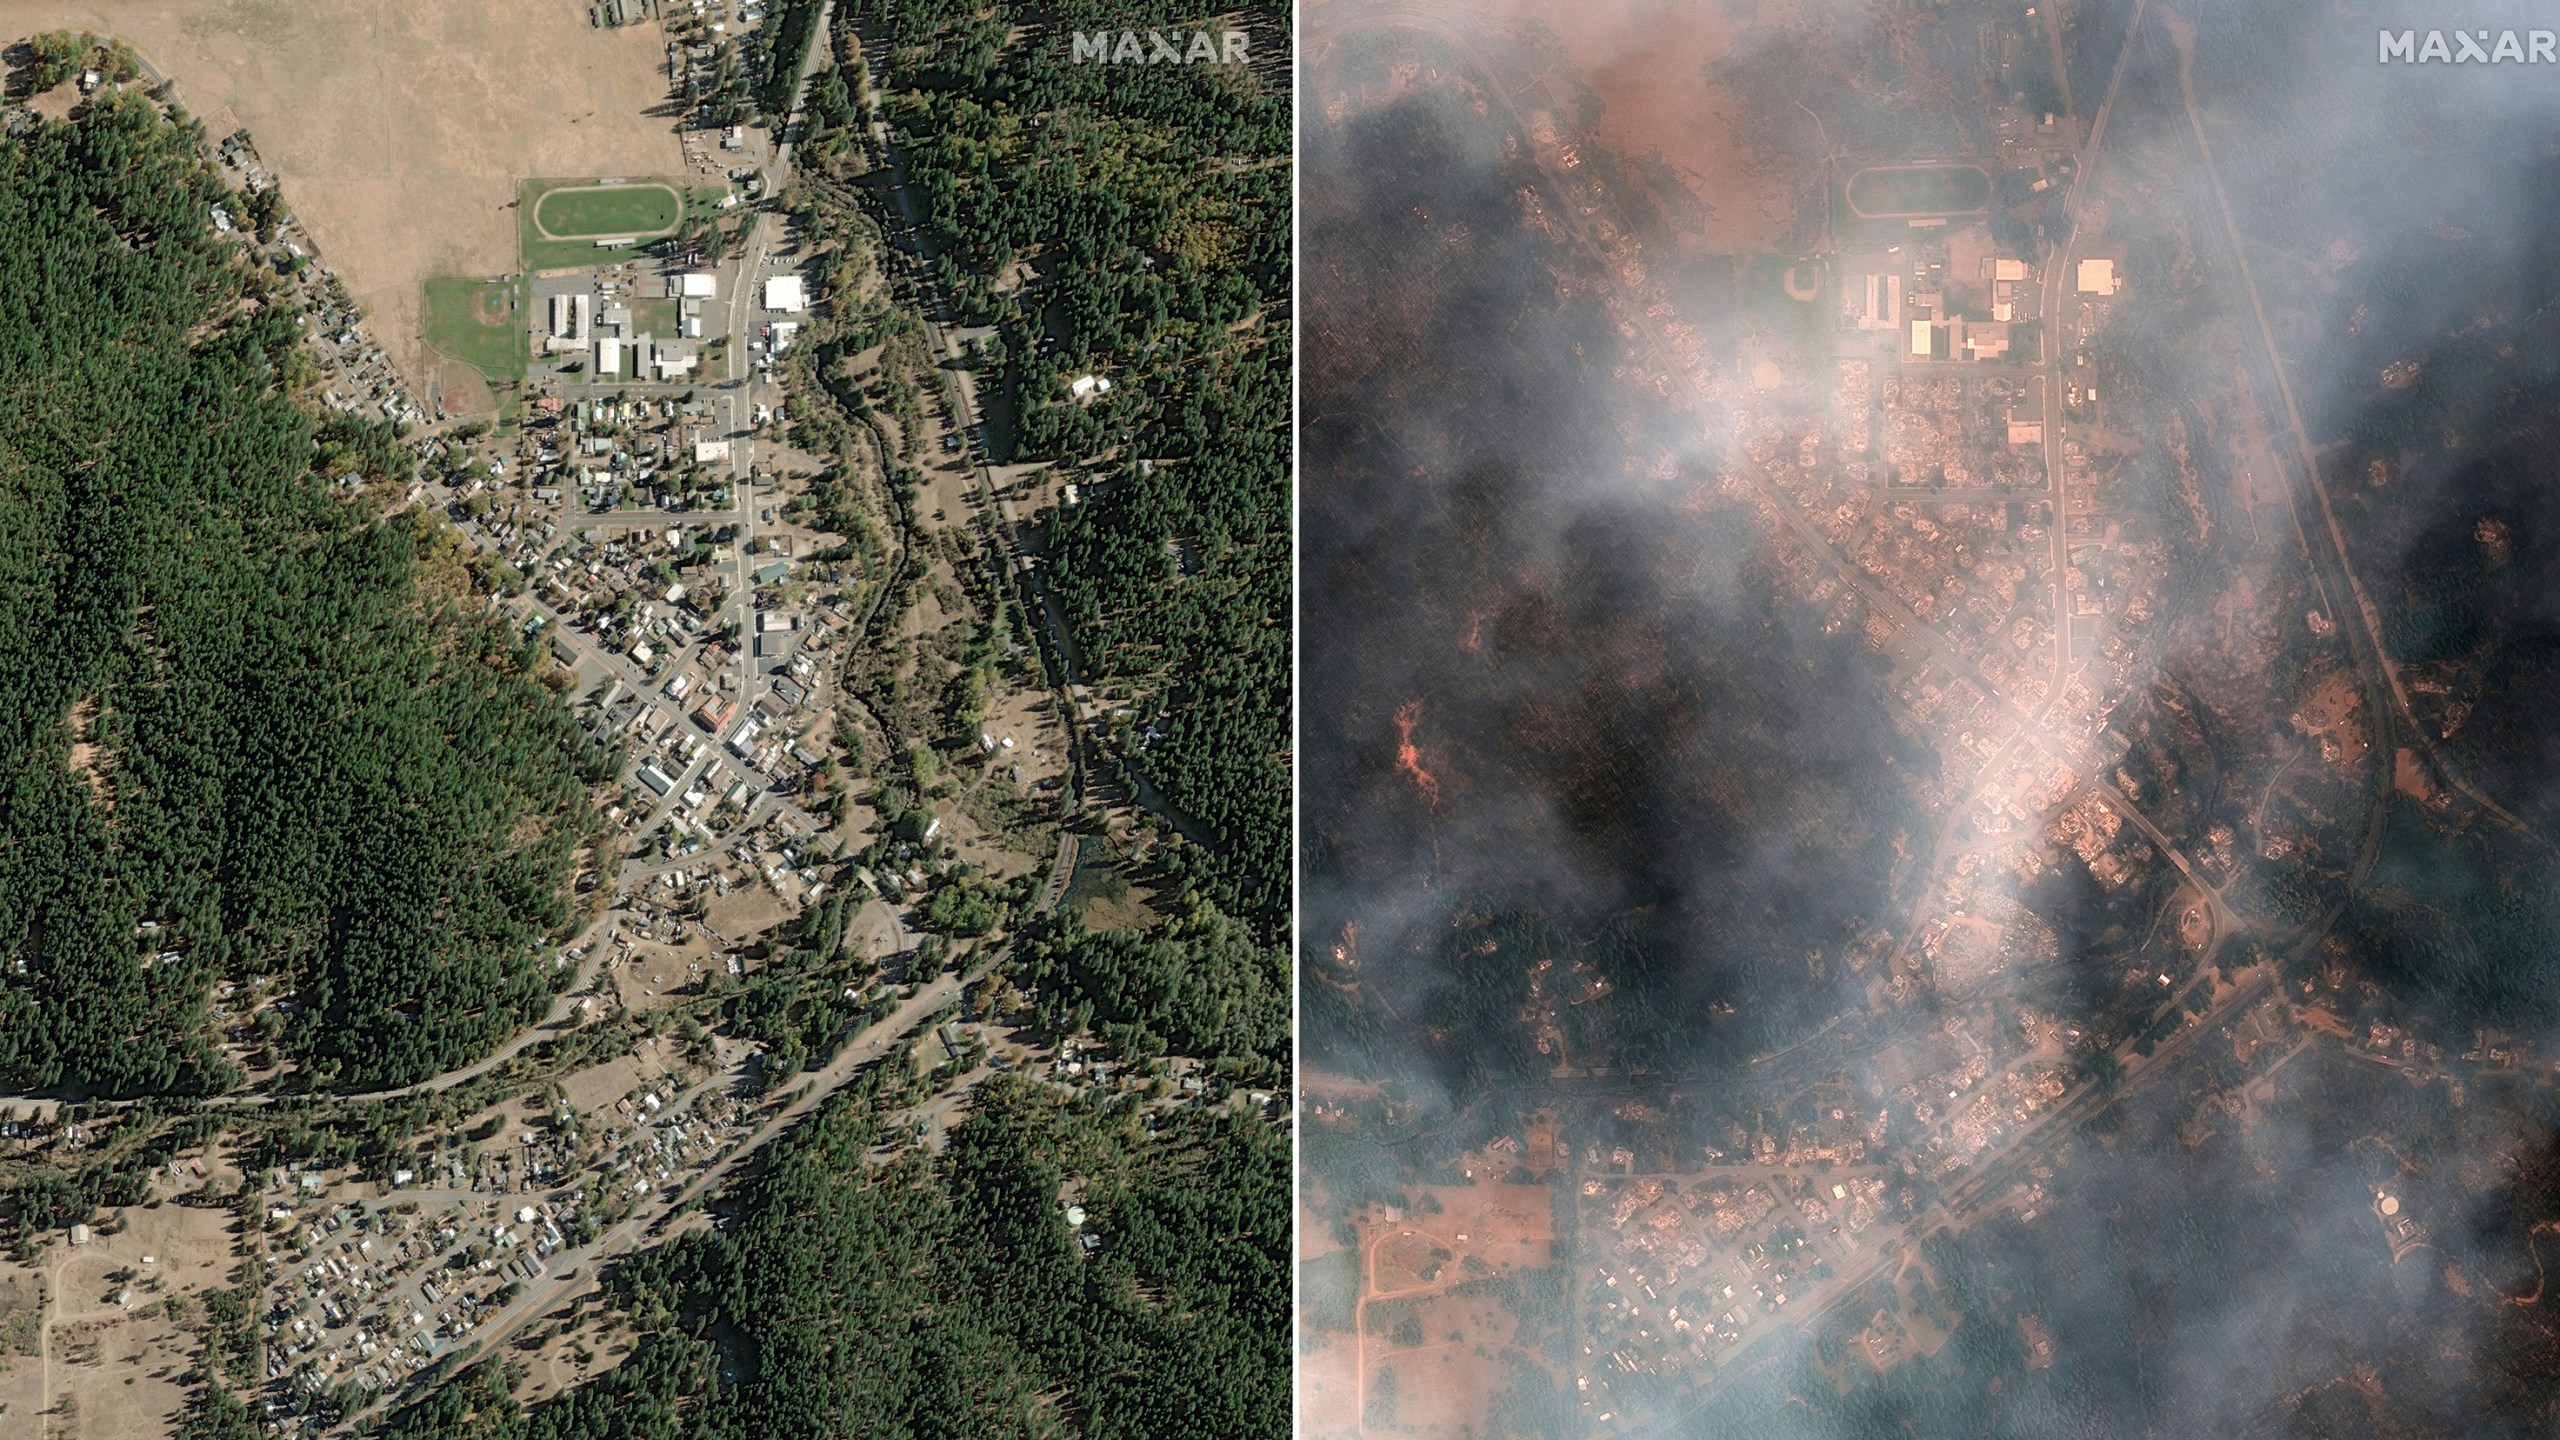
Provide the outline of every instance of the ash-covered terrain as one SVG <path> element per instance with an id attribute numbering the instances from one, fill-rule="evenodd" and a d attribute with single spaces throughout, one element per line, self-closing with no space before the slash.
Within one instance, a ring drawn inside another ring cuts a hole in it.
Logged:
<path id="1" fill-rule="evenodd" d="M 1304 766 L 1302 1423 L 1318 1435 L 2536 1435 L 2559 1423 L 2560 1303 L 2541 1282 L 2560 1222 L 2560 901 L 2548 715 L 2558 681 L 2551 236 L 2560 100 L 2530 65 L 2381 62 L 2376 38 L 2422 19 L 2350 4 L 2270 13 L 2147 1 L 2026 7 L 1320 6 L 1305 22 Z"/>

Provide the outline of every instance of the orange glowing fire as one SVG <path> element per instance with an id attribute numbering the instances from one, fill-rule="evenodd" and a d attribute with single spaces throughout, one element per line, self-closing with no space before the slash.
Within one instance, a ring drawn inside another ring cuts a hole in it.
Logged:
<path id="1" fill-rule="evenodd" d="M 1412 779 L 1418 792 L 1429 807 L 1436 809 L 1440 801 L 1439 781 L 1421 762 L 1421 752 L 1413 737 L 1421 715 L 1422 701 L 1414 700 L 1403 704 L 1396 713 L 1395 721 L 1399 734 L 1397 768 Z"/>

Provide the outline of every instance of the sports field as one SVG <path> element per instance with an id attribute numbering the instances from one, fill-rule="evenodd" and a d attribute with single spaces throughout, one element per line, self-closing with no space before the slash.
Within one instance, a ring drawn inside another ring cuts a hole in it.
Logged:
<path id="1" fill-rule="evenodd" d="M 1928 165 L 1862 169 L 1850 177 L 1845 192 L 1852 210 L 1861 218 L 1893 218 L 1977 212 L 1987 207 L 1993 195 L 1989 174 L 1972 165 Z"/>
<path id="2" fill-rule="evenodd" d="M 528 287 L 521 276 L 495 280 L 469 277 L 436 277 L 424 281 L 424 331 L 428 346 L 444 356 L 468 364 L 492 381 L 520 380 L 526 371 L 530 344 L 528 322 L 524 309 Z"/>
<path id="3" fill-rule="evenodd" d="M 594 264 L 609 253 L 596 243 L 601 240 L 632 239 L 642 244 L 674 231 L 683 219 L 687 203 L 681 190 L 667 181 L 637 177 L 608 185 L 591 180 L 526 181 L 520 192 L 520 234 L 523 264 L 528 271 Z"/>
<path id="4" fill-rule="evenodd" d="M 553 190 L 540 197 L 535 216 L 536 227 L 552 238 L 571 239 L 656 233 L 673 228 L 681 216 L 682 200 L 674 190 L 660 184 Z"/>

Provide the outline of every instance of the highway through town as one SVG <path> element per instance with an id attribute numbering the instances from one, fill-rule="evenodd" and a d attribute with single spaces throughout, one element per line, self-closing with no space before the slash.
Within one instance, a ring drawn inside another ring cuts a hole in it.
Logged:
<path id="1" fill-rule="evenodd" d="M 2249 363 L 2281 401 L 2288 438 L 2293 444 L 2300 483 L 2287 483 L 2286 494 L 2329 615 L 2339 615 L 2338 592 L 2343 589 L 2355 613 L 2354 625 L 2340 625 L 2375 721 L 2376 751 L 2382 758 L 2377 813 L 2388 808 L 2393 733 L 2404 734 L 2425 754 L 2437 775 L 2501 825 L 2548 848 L 2550 840 L 2469 782 L 2445 757 L 2427 726 L 2418 719 L 2388 650 L 2379 610 L 2356 573 L 2347 541 L 2319 466 L 2319 448 L 2310 437 L 2250 263 L 2248 247 L 2220 173 L 2193 86 L 2193 23 L 2166 11 L 2161 20 L 2177 55 L 2183 105 L 2219 215 L 2221 230 L 2250 309 L 2257 345 Z M 2360 887 L 2378 855 L 2383 827 L 2378 813 L 2349 888 Z M 2303 509 L 2306 494 L 2318 506 L 2317 524 Z"/>
<path id="2" fill-rule="evenodd" d="M 598 1287 L 601 1264 L 648 1243 L 733 1176 L 757 1153 L 819 1107 L 872 1064 L 900 1050 L 934 1016 L 959 1004 L 967 987 L 1001 966 L 1011 955 L 1012 941 L 917 986 L 895 1011 L 845 1039 L 832 1061 L 796 1084 L 790 1098 L 718 1161 L 698 1172 L 673 1194 L 660 1194 L 587 1244 L 558 1254 L 549 1261 L 546 1273 L 472 1336 L 478 1353 L 490 1354 L 549 1311 Z M 1044 915 L 1060 902 L 1072 877 L 1079 842 L 1072 833 L 1063 833 L 1031 912 Z M 714 1089 L 746 1087 L 753 1056 L 693 1086 L 668 1109 L 675 1114 Z M 394 1404 L 407 1390 L 396 1386 L 341 1424 L 341 1433 Z M 766 196 L 778 195 L 786 171 L 780 162 L 767 170 Z M 815 64 L 803 66 L 801 96 Z M 824 12 L 817 28 L 823 45 Z"/>
<path id="3" fill-rule="evenodd" d="M 834 1059 L 798 1087 L 796 1095 L 718 1162 L 694 1176 L 682 1189 L 641 1208 L 585 1246 L 554 1257 L 544 1278 L 530 1286 L 473 1337 L 482 1354 L 496 1349 L 544 1313 L 596 1287 L 601 1263 L 639 1246 L 734 1173 L 747 1159 L 813 1111 L 868 1066 L 903 1043 L 932 1016 L 959 1002 L 966 985 L 999 966 L 1010 953 L 1010 943 L 960 973 L 947 973 L 919 987 L 896 1011 L 847 1040 Z M 754 695 L 752 575 L 748 556 L 755 506 L 751 483 L 749 433 L 736 407 L 752 397 L 744 371 L 747 329 L 772 243 L 773 205 L 789 178 L 789 151 L 801 104 L 824 51 L 829 7 L 822 7 L 809 57 L 804 63 L 790 123 L 763 174 L 762 201 L 732 283 L 728 382 L 724 396 L 737 503 L 733 514 L 714 518 L 740 526 L 732 601 L 739 630 L 739 692 L 744 710 Z M 1075 837 L 1064 834 L 1033 911 L 1044 914 L 1058 903 L 1073 872 Z M 718 1085 L 742 1086 L 748 1077 L 741 1066 L 705 1080 L 677 1101 L 678 1110 Z M 695 856 L 625 867 L 625 884 L 701 858 Z M 348 1427 L 397 1401 L 395 1389 L 346 1422 Z M 681 794 L 698 772 L 698 765 L 670 793 Z M 619 656 L 607 656 L 607 665 L 626 669 Z"/>
<path id="4" fill-rule="evenodd" d="M 481 1355 L 491 1353 L 550 1310 L 598 1287 L 601 1264 L 662 1236 L 668 1226 L 738 1173 L 751 1157 L 813 1112 L 871 1065 L 903 1048 L 933 1017 L 958 1005 L 969 986 L 1001 967 L 1011 955 L 1012 941 L 918 985 L 892 1013 L 847 1036 L 832 1061 L 791 1086 L 788 1099 L 727 1153 L 672 1192 L 661 1193 L 584 1246 L 563 1250 L 546 1262 L 546 1273 L 476 1331 L 471 1340 Z M 714 1090 L 748 1090 L 757 1056 L 749 1056 L 686 1089 L 663 1113 L 676 1116 Z M 1075 838 L 1063 835 L 1032 913 L 1047 914 L 1064 896 L 1075 862 Z M 396 1385 L 365 1410 L 341 1422 L 346 1428 L 395 1402 L 403 1390 Z"/>

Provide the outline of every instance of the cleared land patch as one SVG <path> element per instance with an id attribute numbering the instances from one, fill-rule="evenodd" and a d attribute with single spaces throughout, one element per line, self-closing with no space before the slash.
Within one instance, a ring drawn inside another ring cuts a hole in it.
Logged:
<path id="1" fill-rule="evenodd" d="M 639 333 L 670 337 L 677 335 L 681 322 L 679 307 L 676 301 L 665 299 L 641 299 L 633 301 L 634 322 Z"/>
<path id="2" fill-rule="evenodd" d="M 424 281 L 424 326 L 427 343 L 440 354 L 473 367 L 491 381 L 519 381 L 525 372 L 530 345 L 525 307 L 527 288 L 523 278 L 484 279 L 464 277 L 437 277 Z"/>

